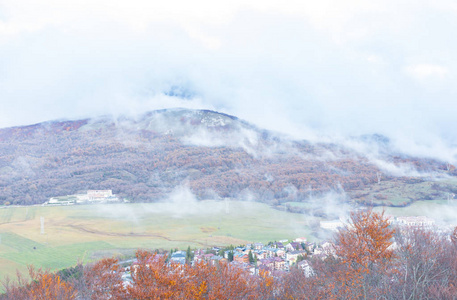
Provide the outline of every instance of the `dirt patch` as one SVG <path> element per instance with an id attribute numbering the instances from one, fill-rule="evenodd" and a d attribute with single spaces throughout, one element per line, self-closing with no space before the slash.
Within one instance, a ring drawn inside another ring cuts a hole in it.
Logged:
<path id="1" fill-rule="evenodd" d="M 215 227 L 200 227 L 201 232 L 206 233 L 211 233 L 217 230 Z"/>
<path id="2" fill-rule="evenodd" d="M 196 241 L 190 240 L 188 240 L 172 239 L 166 236 L 160 234 L 146 233 L 133 233 L 135 232 L 126 233 L 110 232 L 98 230 L 90 228 L 87 228 L 80 225 L 70 224 L 66 225 L 67 226 L 76 230 L 93 234 L 101 235 L 105 236 L 128 237 L 147 237 L 164 239 L 168 241 L 176 242 L 180 242 L 195 243 L 202 245 L 206 245 L 204 243 Z"/>

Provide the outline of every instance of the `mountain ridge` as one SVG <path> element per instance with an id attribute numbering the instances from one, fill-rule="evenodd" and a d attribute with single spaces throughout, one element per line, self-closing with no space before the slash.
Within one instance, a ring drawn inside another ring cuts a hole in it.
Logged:
<path id="1" fill-rule="evenodd" d="M 23 204 L 42 203 L 50 197 L 70 194 L 90 189 L 112 189 L 116 194 L 134 201 L 157 201 L 164 198 L 177 186 L 187 185 L 199 199 L 215 197 L 251 198 L 277 206 L 289 201 L 306 202 L 310 195 L 338 191 L 349 192 L 351 200 L 361 203 L 369 201 L 360 191 L 378 183 L 378 174 L 382 173 L 383 180 L 398 181 L 407 181 L 409 177 L 425 178 L 420 173 L 431 172 L 445 176 L 453 176 L 453 171 L 445 171 L 444 163 L 436 160 L 383 154 L 382 162 L 403 172 L 400 176 L 390 174 L 366 156 L 343 145 L 295 140 L 277 133 L 261 129 L 234 116 L 209 110 L 193 110 L 180 108 L 152 111 L 132 117 L 121 116 L 116 118 L 107 116 L 77 120 L 59 120 L 0 129 L 0 203 Z M 388 138 L 379 134 L 371 137 L 361 137 L 371 143 L 381 143 L 384 148 L 388 148 Z M 407 176 L 409 172 L 415 176 Z"/>

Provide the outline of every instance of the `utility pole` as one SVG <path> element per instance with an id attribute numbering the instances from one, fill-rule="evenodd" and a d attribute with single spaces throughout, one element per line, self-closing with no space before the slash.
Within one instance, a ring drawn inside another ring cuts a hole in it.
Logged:
<path id="1" fill-rule="evenodd" d="M 45 220 L 44 217 L 41 216 L 40 218 L 41 228 L 41 233 L 42 235 L 45 234 L 44 225 Z"/>
<path id="2" fill-rule="evenodd" d="M 379 185 L 381 181 L 382 172 L 381 174 L 381 172 L 378 172 L 376 173 L 377 177 L 377 181 Z"/>

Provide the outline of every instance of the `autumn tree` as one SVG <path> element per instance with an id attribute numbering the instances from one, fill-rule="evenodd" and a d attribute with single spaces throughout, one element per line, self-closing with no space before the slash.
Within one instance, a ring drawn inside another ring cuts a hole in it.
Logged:
<path id="1" fill-rule="evenodd" d="M 123 269 L 119 264 L 118 260 L 114 258 L 104 258 L 92 264 L 89 264 L 84 267 L 82 278 L 74 283 L 78 290 L 78 296 L 84 299 L 129 299 L 123 284 L 122 275 Z"/>
<path id="2" fill-rule="evenodd" d="M 20 272 L 17 273 L 17 277 L 15 281 L 7 279 L 1 282 L 6 292 L 0 299 L 5 300 L 27 300 L 31 299 L 38 300 L 59 299 L 66 300 L 76 299 L 76 291 L 72 285 L 64 281 L 57 275 L 41 269 L 37 269 L 32 266 L 28 266 L 28 274 L 31 280 L 27 280 Z"/>
<path id="3" fill-rule="evenodd" d="M 266 273 L 261 276 L 255 276 L 251 275 L 246 271 L 232 264 L 222 263 L 211 264 L 204 262 L 200 262 L 192 266 L 185 264 L 166 263 L 164 256 L 157 255 L 146 251 L 141 250 L 137 252 L 137 263 L 132 268 L 132 277 L 133 281 L 132 285 L 127 288 L 129 296 L 134 299 L 209 299 L 213 300 L 236 299 L 268 299 L 267 295 L 272 295 L 274 279 Z"/>
<path id="4" fill-rule="evenodd" d="M 323 278 L 329 283 L 324 286 L 332 295 L 337 295 L 339 299 L 371 299 L 376 298 L 386 293 L 390 289 L 389 279 L 394 271 L 394 252 L 391 248 L 392 240 L 395 230 L 390 228 L 388 220 L 383 213 L 377 213 L 370 210 L 352 212 L 349 224 L 338 232 L 336 236 L 335 249 L 335 253 L 336 262 L 328 264 L 332 272 L 325 271 L 321 272 Z"/>

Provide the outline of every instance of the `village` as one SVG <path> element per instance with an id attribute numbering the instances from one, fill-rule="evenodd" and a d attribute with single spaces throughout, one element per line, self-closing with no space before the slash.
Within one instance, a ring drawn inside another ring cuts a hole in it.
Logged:
<path id="1" fill-rule="evenodd" d="M 160 257 L 166 257 L 166 261 L 169 263 L 194 265 L 202 262 L 214 265 L 221 262 L 230 264 L 249 272 L 252 275 L 267 274 L 272 275 L 283 272 L 289 272 L 292 268 L 296 268 L 302 271 L 305 277 L 312 277 L 314 272 L 309 260 L 317 258 L 323 260 L 330 256 L 335 256 L 335 244 L 331 241 L 322 241 L 318 243 L 309 241 L 304 236 L 290 240 L 286 239 L 272 242 L 265 244 L 260 242 L 237 246 L 221 247 L 215 247 L 204 249 L 199 249 L 191 250 L 190 247 L 185 251 L 175 249 L 167 253 L 157 254 Z M 398 216 L 400 217 L 387 216 L 389 223 L 395 226 L 400 230 L 416 229 L 420 228 L 425 229 L 432 229 L 438 232 L 446 232 L 447 228 L 436 227 L 434 219 L 424 216 Z M 321 224 L 322 229 L 336 232 L 345 226 L 351 227 L 344 219 L 336 221 L 326 221 Z M 131 280 L 131 270 L 135 271 L 135 260 L 131 266 L 127 267 L 123 277 L 125 284 L 129 284 Z M 390 247 L 394 248 L 397 247 L 395 240 Z"/>

